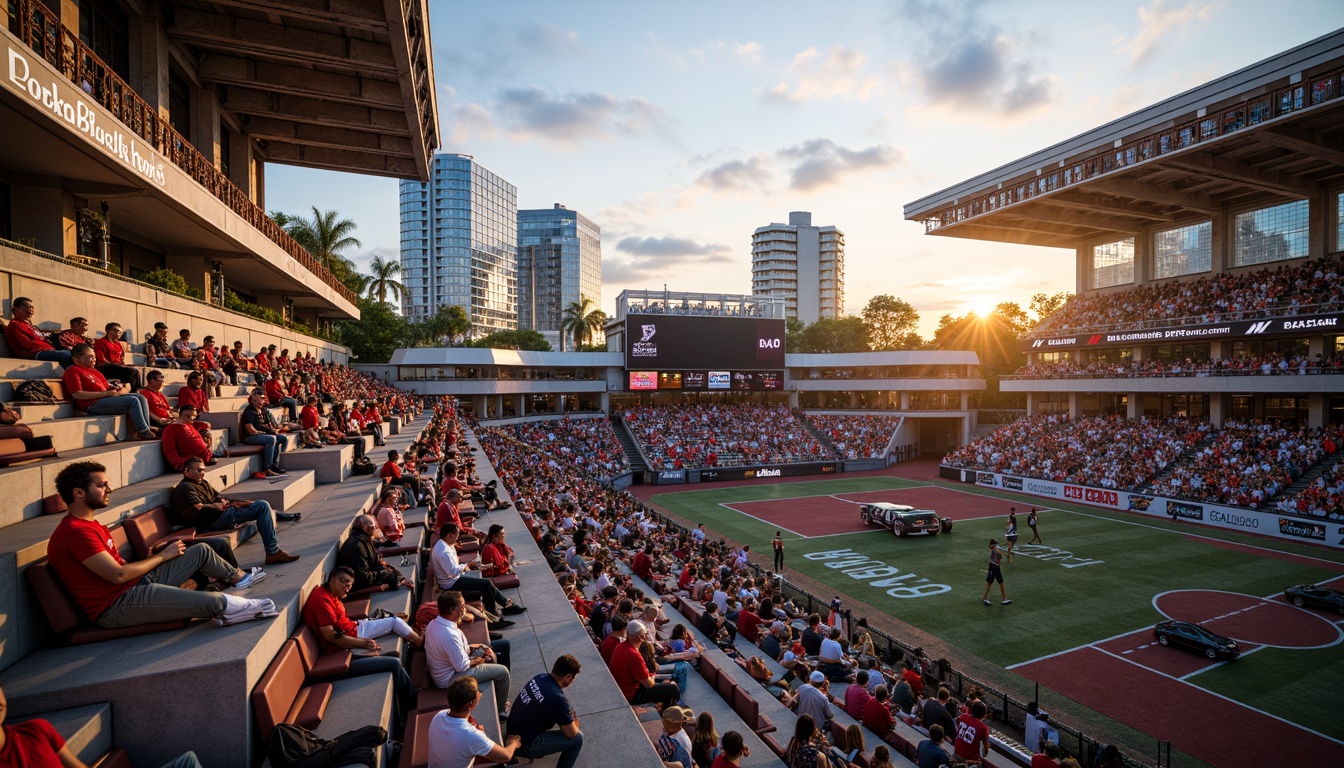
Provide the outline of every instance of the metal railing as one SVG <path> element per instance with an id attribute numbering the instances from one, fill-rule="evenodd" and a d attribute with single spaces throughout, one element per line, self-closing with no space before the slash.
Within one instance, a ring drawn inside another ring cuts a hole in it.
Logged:
<path id="1" fill-rule="evenodd" d="M 30 49 L 60 71 L 74 85 L 96 100 L 129 130 L 155 148 L 171 162 L 349 302 L 355 304 L 357 296 L 257 205 L 217 167 L 169 124 L 168 120 L 152 107 L 70 30 L 40 0 L 11 0 L 17 4 L 18 14 L 11 19 L 10 28 Z"/>
<path id="2" fill-rule="evenodd" d="M 923 218 L 927 233 L 1047 194 L 1105 176 L 1181 150 L 1339 98 L 1344 90 L 1344 67 L 1246 100 L 1202 117 L 1196 118 L 1049 170 L 1031 171 L 999 185 L 995 190 L 938 210 Z"/>

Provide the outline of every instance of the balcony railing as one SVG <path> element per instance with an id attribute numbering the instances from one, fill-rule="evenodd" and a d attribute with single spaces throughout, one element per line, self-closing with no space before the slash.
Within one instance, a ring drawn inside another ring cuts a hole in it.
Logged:
<path id="1" fill-rule="evenodd" d="M 11 30 L 34 52 L 60 71 L 74 85 L 96 100 L 129 130 L 154 147 L 170 161 L 282 249 L 290 256 L 352 304 L 356 302 L 356 295 L 338 279 L 223 174 L 221 170 L 194 147 L 72 32 L 44 5 L 36 0 L 15 0 L 18 16 L 11 19 Z"/>
<path id="2" fill-rule="evenodd" d="M 1209 113 L 1204 117 L 1194 119 L 1049 170 L 1033 171 L 1000 185 L 995 190 L 934 212 L 923 218 L 927 233 L 1050 193 L 1091 180 L 1254 126 L 1339 98 L 1344 94 L 1344 67 L 1323 74 Z"/>

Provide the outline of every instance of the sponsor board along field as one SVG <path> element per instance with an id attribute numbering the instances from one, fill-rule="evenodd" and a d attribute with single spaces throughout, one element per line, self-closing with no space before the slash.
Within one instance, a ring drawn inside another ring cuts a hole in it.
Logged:
<path id="1" fill-rule="evenodd" d="M 1344 616 L 1295 608 L 1281 599 L 1285 586 L 1326 581 L 1344 590 L 1344 552 L 1175 521 L 945 482 L 913 482 L 890 477 L 857 478 L 745 485 L 656 493 L 649 502 L 767 554 L 776 529 L 784 532 L 787 568 L 823 582 L 1023 678 L 1012 690 L 1027 699 L 1033 681 L 1211 765 L 1230 768 L 1279 764 L 1286 744 L 1300 766 L 1344 765 L 1344 723 L 1335 693 L 1344 689 Z M 1166 618 L 1197 621 L 1240 642 L 1244 656 L 1228 664 L 1155 644 L 1151 625 Z M 880 501 L 930 508 L 955 521 L 952 534 L 899 539 L 878 527 L 865 527 L 859 519 L 859 505 Z M 1017 508 L 1020 537 L 1012 561 L 1002 566 L 1012 606 L 1000 606 L 995 586 L 992 607 L 981 603 L 990 537 L 1003 543 L 1008 508 Z M 1032 546 L 1027 511 L 1039 508 L 1041 542 Z M 1252 739 L 1228 738 L 1231 733 L 1256 734 Z"/>

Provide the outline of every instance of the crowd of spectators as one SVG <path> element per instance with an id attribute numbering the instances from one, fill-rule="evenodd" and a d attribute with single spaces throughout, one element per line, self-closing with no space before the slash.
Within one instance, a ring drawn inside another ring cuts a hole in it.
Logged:
<path id="1" fill-rule="evenodd" d="M 1344 307 L 1344 286 L 1340 279 L 1340 258 L 1336 256 L 1240 273 L 1220 273 L 1189 281 L 1172 281 L 1143 285 L 1126 291 L 1073 297 L 1028 336 L 1084 332 L 1115 327 L 1139 328 L 1181 323 L 1215 323 L 1274 316 L 1338 311 Z"/>
<path id="2" fill-rule="evenodd" d="M 1053 414 L 1024 418 L 971 442 L 947 455 L 945 464 L 1070 483 L 1123 490 L 1137 489 L 1209 435 L 1210 425 L 1183 417 L 1126 419 L 1119 416 L 1099 416 L 1072 421 L 1064 415 Z"/>
<path id="3" fill-rule="evenodd" d="M 850 460 L 878 458 L 883 456 L 900 418 L 873 415 L 833 415 L 813 414 L 806 417 L 812 424 L 832 445 L 842 458 Z"/>
<path id="4" fill-rule="evenodd" d="M 669 469 L 804 462 L 834 458 L 832 454 L 802 423 L 801 415 L 781 405 L 715 404 L 687 404 L 672 406 L 636 406 L 621 412 L 626 424 L 653 467 Z"/>
<path id="5" fill-rule="evenodd" d="M 1279 502 L 1277 506 L 1280 511 L 1303 516 L 1336 521 L 1344 521 L 1344 462 L 1338 462 L 1313 480 L 1311 484 L 1293 497 Z"/>
<path id="6" fill-rule="evenodd" d="M 1312 429 L 1298 422 L 1266 419 L 1229 419 L 1209 440 L 1181 459 L 1167 476 L 1151 486 L 1152 493 L 1198 501 L 1233 505 L 1254 509 L 1261 508 L 1317 462 L 1334 453 L 1344 434 L 1340 424 Z"/>
<path id="7" fill-rule="evenodd" d="M 1179 360 L 1115 361 L 1038 363 L 1020 368 L 1009 378 L 1024 379 L 1092 378 L 1159 378 L 1263 375 L 1301 375 L 1344 374 L 1344 356 L 1317 354 L 1313 356 L 1297 355 L 1286 357 L 1276 353 L 1267 356 L 1251 355 L 1197 361 L 1190 358 Z"/>
<path id="8" fill-rule="evenodd" d="M 571 462 L 587 473 L 605 481 L 629 469 L 629 461 L 609 421 L 605 418 L 570 419 L 567 415 L 564 419 L 515 424 L 508 428 L 514 437 L 564 461 Z"/>

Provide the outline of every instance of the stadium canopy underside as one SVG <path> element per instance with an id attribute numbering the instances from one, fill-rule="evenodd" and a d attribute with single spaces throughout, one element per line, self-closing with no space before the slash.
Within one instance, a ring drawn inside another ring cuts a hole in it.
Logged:
<path id="1" fill-rule="evenodd" d="M 927 234 L 1074 249 L 1082 243 L 1139 235 L 1144 231 L 1233 210 L 1302 199 L 1318 199 L 1344 176 L 1344 30 L 1253 65 L 905 206 L 905 218 L 924 222 Z"/>

